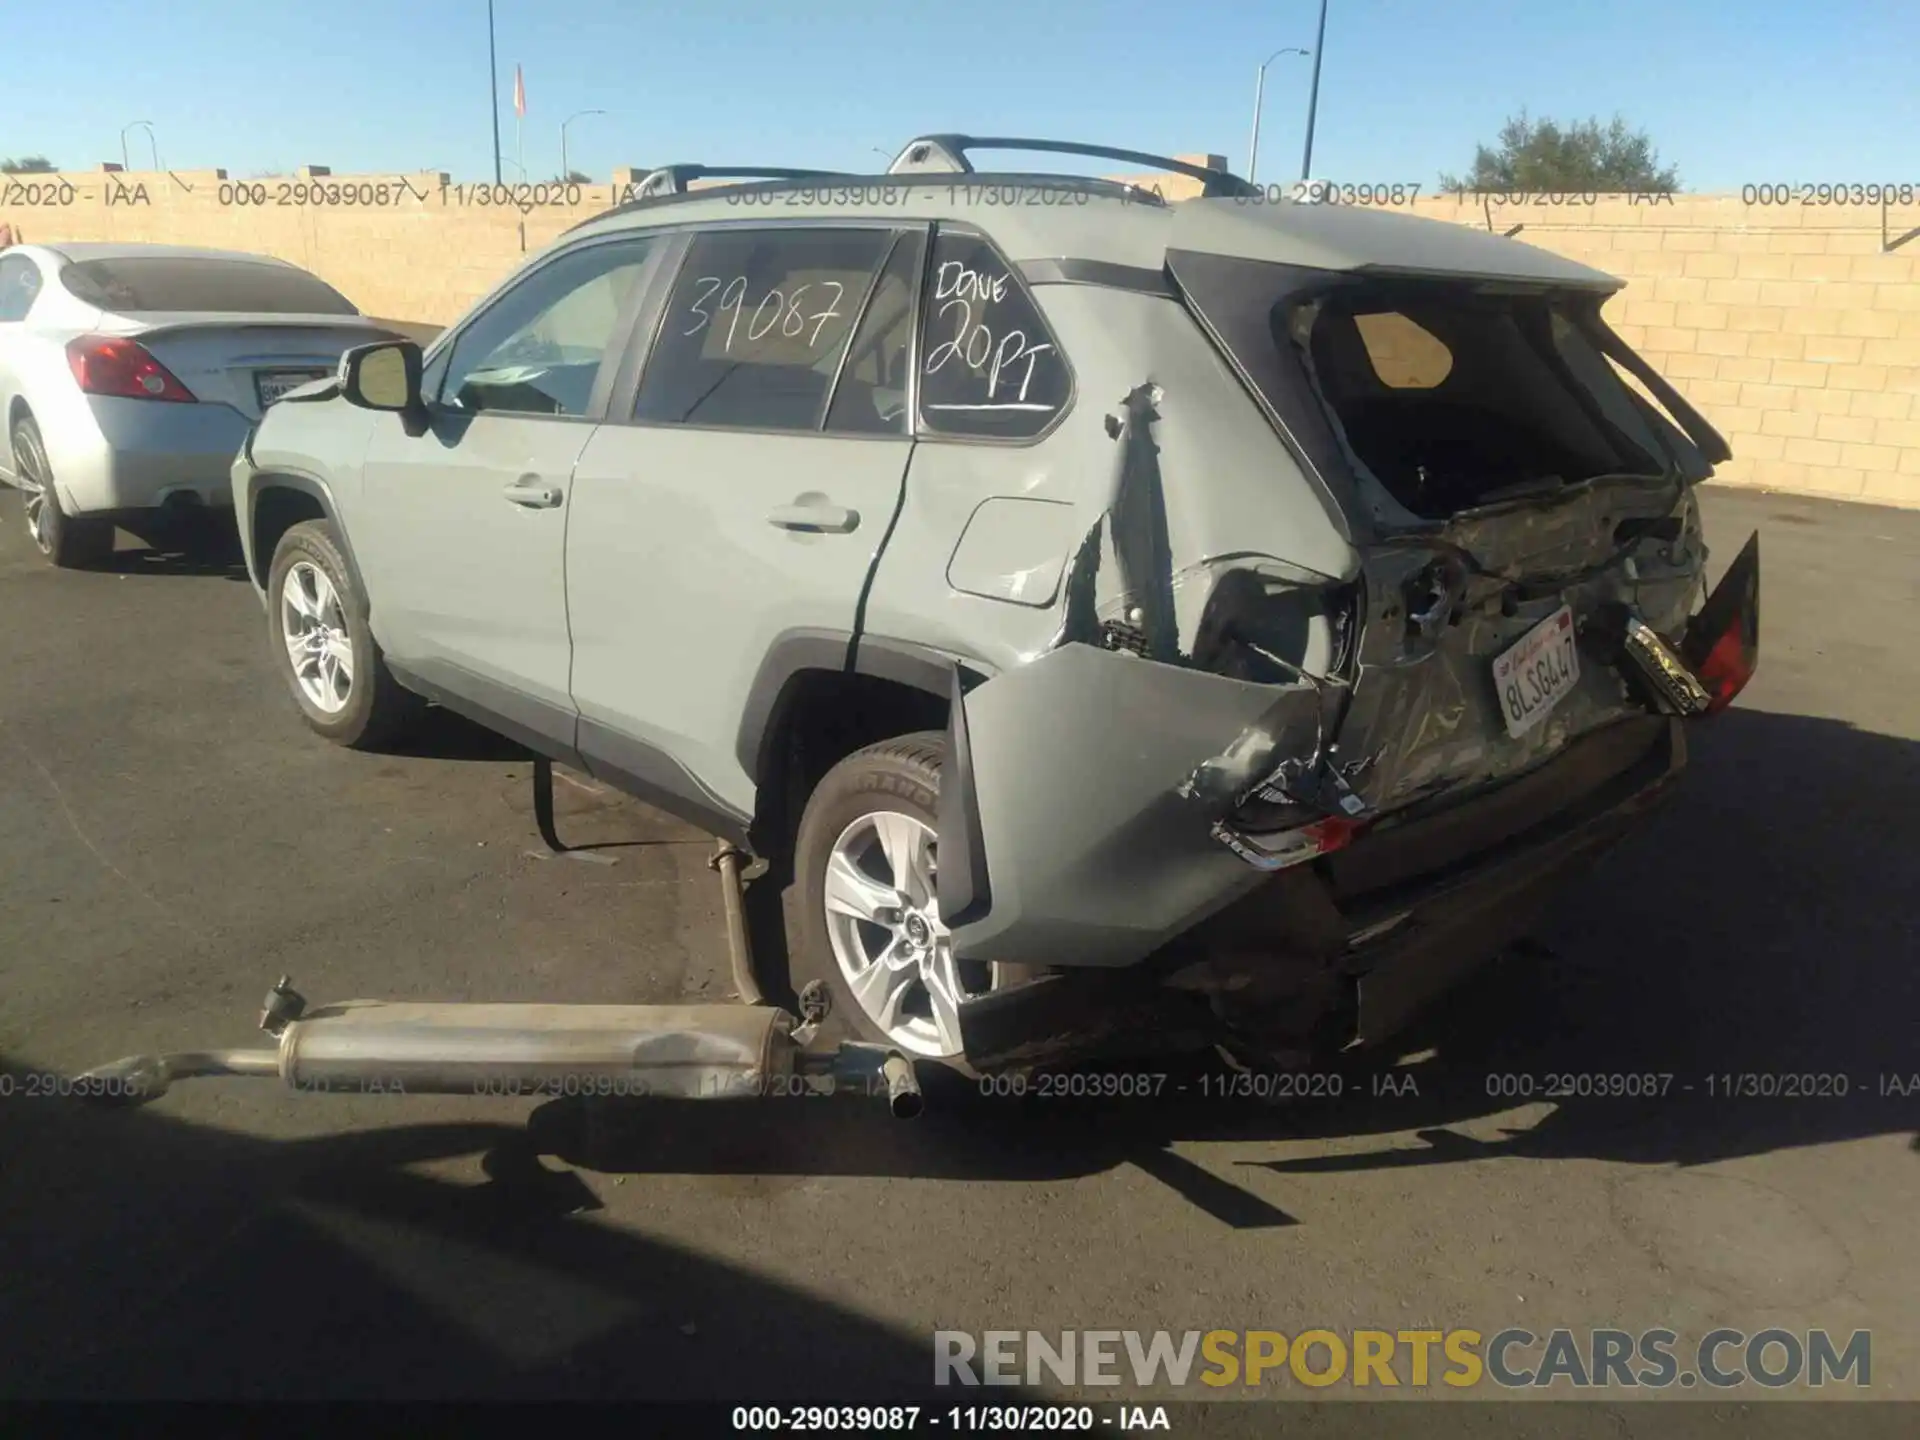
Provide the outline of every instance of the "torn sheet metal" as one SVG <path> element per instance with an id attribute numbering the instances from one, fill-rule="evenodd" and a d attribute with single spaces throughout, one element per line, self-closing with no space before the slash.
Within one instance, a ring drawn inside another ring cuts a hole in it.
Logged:
<path id="1" fill-rule="evenodd" d="M 1175 793 L 1193 769 L 1273 707 L 1273 688 L 1071 642 L 976 687 L 963 700 L 992 905 L 985 918 L 952 931 L 956 956 L 1023 964 L 1128 965 L 1246 892 L 1260 878 L 1209 837 L 1212 818 Z"/>
<path id="2" fill-rule="evenodd" d="M 1681 634 L 1706 557 L 1683 503 L 1678 525 L 1670 488 L 1643 480 L 1597 482 L 1548 503 L 1536 498 L 1493 513 L 1477 511 L 1426 539 L 1375 548 L 1365 562 L 1368 607 L 1353 695 L 1338 741 L 1345 752 L 1373 760 L 1358 790 L 1372 807 L 1386 811 L 1438 791 L 1497 781 L 1530 769 L 1580 735 L 1648 708 L 1600 637 L 1608 614 L 1625 609 L 1659 637 Z M 1507 734 L 1490 673 L 1494 658 L 1564 603 L 1581 627 L 1581 648 L 1602 662 L 1583 667 L 1578 681 L 1542 723 L 1517 738 Z M 1444 603 L 1436 599 L 1436 575 L 1446 575 Z"/>

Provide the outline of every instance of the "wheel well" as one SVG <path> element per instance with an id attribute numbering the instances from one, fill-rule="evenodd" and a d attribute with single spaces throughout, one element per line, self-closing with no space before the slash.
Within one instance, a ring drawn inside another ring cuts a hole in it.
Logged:
<path id="1" fill-rule="evenodd" d="M 758 786 L 759 801 L 751 832 L 755 851 L 774 860 L 788 858 L 804 807 L 823 776 L 839 761 L 860 748 L 895 736 L 926 730 L 944 730 L 948 724 L 949 698 L 898 681 L 837 670 L 811 669 L 798 672 L 786 682 L 770 718 L 772 738 Z"/>
<path id="2" fill-rule="evenodd" d="M 326 512 L 319 499 L 307 491 L 290 486 L 270 484 L 256 494 L 251 520 L 253 569 L 255 582 L 265 587 L 275 550 L 282 536 L 294 525 L 303 521 L 326 518 Z"/>
<path id="3" fill-rule="evenodd" d="M 11 432 L 21 419 L 31 416 L 31 410 L 24 398 L 16 395 L 10 404 L 6 422 L 6 443 L 11 445 Z"/>

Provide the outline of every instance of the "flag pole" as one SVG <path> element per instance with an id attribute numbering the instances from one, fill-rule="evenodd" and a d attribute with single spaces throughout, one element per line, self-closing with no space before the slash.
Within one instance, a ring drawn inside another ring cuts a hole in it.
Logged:
<path id="1" fill-rule="evenodd" d="M 495 39 L 494 7 L 493 0 L 488 0 L 488 23 L 490 90 L 493 149 L 493 165 L 496 186 L 502 181 L 498 106 L 497 82 L 498 78 Z"/>
<path id="2" fill-rule="evenodd" d="M 516 69 L 515 98 L 516 120 L 516 163 L 521 183 L 526 183 L 527 179 L 524 163 L 524 120 L 526 105 L 525 99 L 523 69 L 518 63 Z"/>

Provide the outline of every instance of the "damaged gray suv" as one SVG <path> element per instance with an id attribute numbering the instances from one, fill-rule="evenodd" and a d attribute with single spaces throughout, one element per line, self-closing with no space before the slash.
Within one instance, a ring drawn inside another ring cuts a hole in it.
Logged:
<path id="1" fill-rule="evenodd" d="M 1696 487 L 1729 452 L 1724 441 L 1601 317 L 1618 280 L 1536 248 L 1451 224 L 1271 198 L 1226 172 L 1106 147 L 934 135 L 909 144 L 885 176 L 671 168 L 635 200 L 562 236 L 429 346 L 371 344 L 267 412 L 232 470 L 241 532 L 289 691 L 312 730 L 347 746 L 382 746 L 434 701 L 705 828 L 768 864 L 763 893 L 785 894 L 784 959 L 764 946 L 758 983 L 825 1027 L 983 1073 L 1186 1044 L 1268 1059 L 1388 1036 L 1427 998 L 1533 925 L 1563 880 L 1630 828 L 1684 769 L 1686 724 L 1730 703 L 1757 664 L 1757 536 L 1708 598 Z M 1203 194 L 1175 203 L 1128 182 L 974 169 L 972 149 L 1067 151 L 1181 174 Z"/>

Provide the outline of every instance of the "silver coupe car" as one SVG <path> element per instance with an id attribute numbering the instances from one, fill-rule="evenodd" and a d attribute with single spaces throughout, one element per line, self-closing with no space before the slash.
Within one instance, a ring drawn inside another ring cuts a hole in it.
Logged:
<path id="1" fill-rule="evenodd" d="M 0 252 L 0 407 L 8 443 L 0 446 L 0 477 L 20 491 L 28 532 L 55 566 L 72 567 L 99 561 L 113 550 L 115 527 L 160 513 L 231 508 L 229 468 L 249 430 L 270 404 L 295 387 L 332 374 L 344 349 L 393 336 L 363 316 L 350 301 L 307 271 L 285 261 L 235 252 L 140 244 L 17 245 Z"/>

